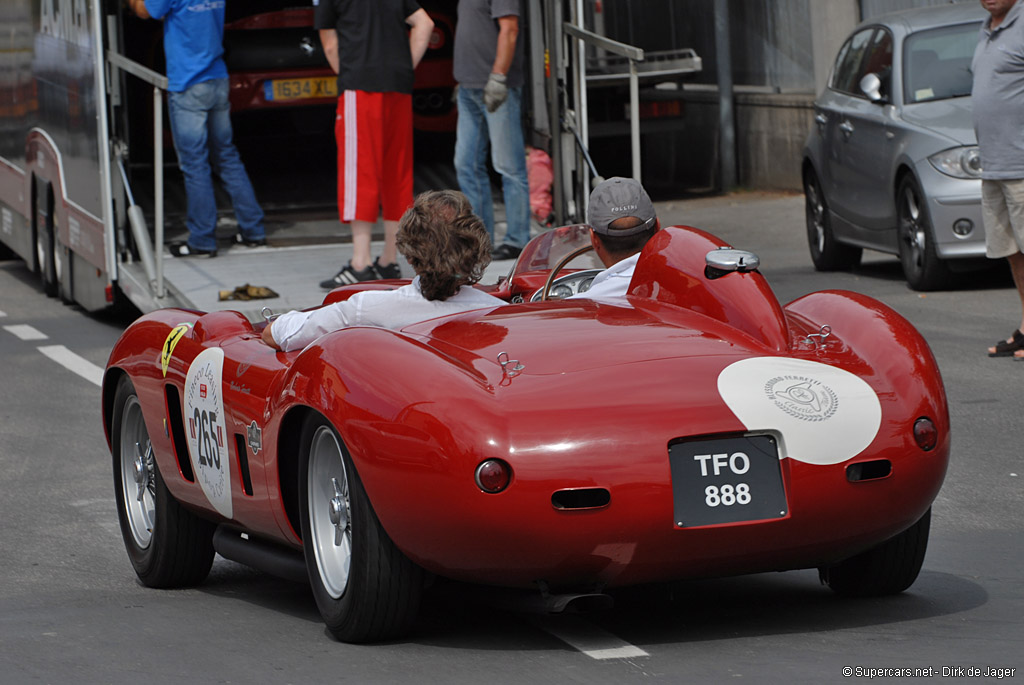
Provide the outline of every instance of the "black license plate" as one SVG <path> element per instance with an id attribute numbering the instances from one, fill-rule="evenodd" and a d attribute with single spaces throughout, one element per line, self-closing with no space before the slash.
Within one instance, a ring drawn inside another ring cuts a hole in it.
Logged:
<path id="1" fill-rule="evenodd" d="M 751 436 L 681 442 L 670 446 L 669 451 L 676 526 L 690 527 L 784 518 L 787 514 L 787 504 L 783 485 L 776 441 L 770 435 Z"/>

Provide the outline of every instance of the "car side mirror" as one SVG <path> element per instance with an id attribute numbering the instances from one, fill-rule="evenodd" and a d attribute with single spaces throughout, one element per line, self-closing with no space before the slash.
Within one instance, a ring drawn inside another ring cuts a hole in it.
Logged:
<path id="1" fill-rule="evenodd" d="M 871 102 L 880 103 L 883 99 L 881 92 L 882 83 L 880 77 L 875 73 L 867 73 L 860 81 L 859 85 L 860 89 L 868 98 Z"/>

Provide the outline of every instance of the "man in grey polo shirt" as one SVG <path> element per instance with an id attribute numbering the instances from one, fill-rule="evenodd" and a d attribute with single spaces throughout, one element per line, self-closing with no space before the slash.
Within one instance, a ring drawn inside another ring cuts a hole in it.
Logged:
<path id="1" fill-rule="evenodd" d="M 523 79 L 523 40 L 519 40 L 521 11 L 521 0 L 460 0 L 453 58 L 453 75 L 459 85 L 457 97 L 458 118 L 454 164 L 460 188 L 470 201 L 476 214 L 482 219 L 493 242 L 494 238 L 494 213 L 487 164 L 487 152 L 489 146 L 493 167 L 502 177 L 507 228 L 502 244 L 495 247 L 491 257 L 496 260 L 512 259 L 518 256 L 530 238 L 530 209 L 525 147 L 521 118 L 521 106 Z"/>
<path id="2" fill-rule="evenodd" d="M 1024 362 L 1024 16 L 1024 4 L 1015 0 L 979 0 L 991 16 L 982 26 L 972 65 L 974 77 L 972 95 L 974 121 L 982 162 L 982 202 L 988 258 L 1007 257 L 1022 306 L 1022 322 L 1007 340 L 998 342 L 988 350 L 990 356 L 1011 356 Z"/>

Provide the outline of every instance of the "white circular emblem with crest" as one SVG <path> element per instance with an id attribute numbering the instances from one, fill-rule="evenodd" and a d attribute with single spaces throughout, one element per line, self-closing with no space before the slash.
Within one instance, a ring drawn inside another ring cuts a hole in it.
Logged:
<path id="1" fill-rule="evenodd" d="M 803 376 L 785 375 L 772 378 L 765 384 L 764 391 L 766 396 L 780 409 L 796 418 L 808 421 L 821 421 L 829 419 L 836 412 L 838 399 L 834 391 L 827 385 L 815 379 Z"/>
<path id="2" fill-rule="evenodd" d="M 718 390 L 725 403 L 748 430 L 774 431 L 782 436 L 785 449 L 784 456 L 803 462 L 824 465 L 841 463 L 859 454 L 873 442 L 881 424 L 881 406 L 878 396 L 867 382 L 850 372 L 815 361 L 782 357 L 754 357 L 733 363 L 721 371 L 718 378 Z"/>
<path id="3" fill-rule="evenodd" d="M 232 515 L 230 464 L 227 442 L 228 436 L 224 418 L 222 373 L 224 357 L 223 349 L 219 348 L 207 348 L 195 358 L 187 372 L 184 389 L 186 435 L 190 460 L 197 480 L 208 499 L 218 513 L 230 519 Z"/>

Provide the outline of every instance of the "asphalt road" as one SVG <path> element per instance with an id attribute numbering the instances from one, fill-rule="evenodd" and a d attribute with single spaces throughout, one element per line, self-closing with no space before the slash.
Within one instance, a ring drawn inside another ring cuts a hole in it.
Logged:
<path id="1" fill-rule="evenodd" d="M 414 633 L 405 640 L 369 646 L 340 645 L 326 634 L 306 586 L 281 581 L 219 558 L 208 581 L 195 590 L 149 590 L 137 583 L 121 542 L 113 500 L 111 461 L 101 426 L 97 377 L 127 318 L 92 316 L 43 296 L 20 262 L 0 262 L 0 619 L 0 683 L 305 683 L 309 682 L 462 683 L 605 683 L 642 682 L 835 682 L 867 678 L 876 669 L 934 669 L 931 681 L 957 676 L 986 681 L 986 668 L 1014 669 L 1010 678 L 1024 678 L 1024 506 L 1021 475 L 1024 470 L 1024 363 L 987 358 L 983 348 L 1012 329 L 1021 309 L 1005 273 L 972 275 L 952 290 L 924 295 L 907 290 L 894 257 L 871 256 L 853 273 L 817 274 L 811 266 L 804 237 L 802 197 L 746 193 L 729 197 L 657 204 L 664 224 L 697 225 L 762 256 L 762 270 L 783 302 L 818 289 L 841 288 L 864 292 L 894 307 L 922 331 L 934 350 L 946 383 L 953 428 L 953 461 L 934 509 L 930 547 L 919 580 L 901 596 L 866 600 L 841 600 L 820 584 L 813 570 L 619 591 L 614 610 L 584 616 L 540 618 L 499 610 L 473 599 L 461 586 L 442 584 L 429 591 Z"/>

